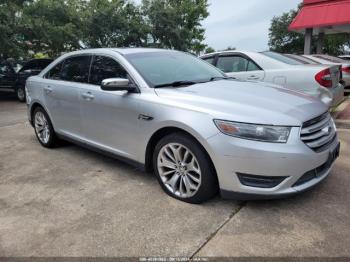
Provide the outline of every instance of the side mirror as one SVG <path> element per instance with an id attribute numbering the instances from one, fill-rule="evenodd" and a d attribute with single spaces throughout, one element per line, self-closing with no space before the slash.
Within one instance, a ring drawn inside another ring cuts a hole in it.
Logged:
<path id="1" fill-rule="evenodd" d="M 120 78 L 110 78 L 102 81 L 101 85 L 101 89 L 107 91 L 126 91 L 130 92 L 135 90 L 136 88 L 135 86 L 131 85 L 130 86 L 130 82 L 128 79 Z"/>

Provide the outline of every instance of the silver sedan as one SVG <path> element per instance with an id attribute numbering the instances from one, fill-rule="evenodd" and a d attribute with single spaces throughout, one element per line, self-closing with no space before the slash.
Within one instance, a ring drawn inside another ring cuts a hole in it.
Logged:
<path id="1" fill-rule="evenodd" d="M 335 126 L 326 106 L 316 98 L 269 84 L 240 81 L 230 78 L 213 66 L 191 55 L 176 51 L 153 49 L 92 49 L 65 54 L 50 65 L 40 74 L 29 79 L 26 84 L 28 115 L 39 142 L 45 147 L 51 148 L 55 146 L 58 139 L 65 139 L 94 150 L 120 158 L 154 172 L 165 192 L 174 198 L 191 203 L 200 203 L 214 197 L 219 191 L 223 197 L 240 199 L 281 197 L 301 192 L 314 186 L 327 177 L 339 152 L 339 143 Z"/>

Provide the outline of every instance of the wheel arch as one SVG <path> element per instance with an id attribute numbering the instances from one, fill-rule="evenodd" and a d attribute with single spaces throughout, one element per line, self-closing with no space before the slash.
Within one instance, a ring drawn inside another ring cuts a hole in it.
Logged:
<path id="1" fill-rule="evenodd" d="M 51 117 L 48 111 L 43 104 L 37 101 L 33 102 L 32 103 L 29 110 L 31 111 L 29 111 L 30 119 L 30 123 L 33 127 L 34 123 L 33 125 L 33 116 L 35 109 L 39 107 L 43 108 L 48 115 L 49 115 L 49 116 L 51 120 Z"/>
<path id="2" fill-rule="evenodd" d="M 153 162 L 152 160 L 155 148 L 158 142 L 164 137 L 170 134 L 175 133 L 182 133 L 187 136 L 191 137 L 194 141 L 196 141 L 205 153 L 210 161 L 210 163 L 214 171 L 217 178 L 217 174 L 215 166 L 213 161 L 210 155 L 203 144 L 197 139 L 195 135 L 192 134 L 188 131 L 184 129 L 178 127 L 170 126 L 166 126 L 168 127 L 163 127 L 159 129 L 155 132 L 153 134 L 149 140 L 146 147 L 145 158 L 145 170 L 150 173 L 153 169 Z"/>

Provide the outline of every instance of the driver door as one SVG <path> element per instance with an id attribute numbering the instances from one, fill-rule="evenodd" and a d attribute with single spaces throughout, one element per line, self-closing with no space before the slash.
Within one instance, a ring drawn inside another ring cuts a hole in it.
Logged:
<path id="1" fill-rule="evenodd" d="M 110 78 L 129 78 L 126 70 L 113 58 L 100 55 L 93 56 L 89 80 L 89 84 L 80 89 L 80 99 L 82 122 L 83 134 L 87 142 L 104 150 L 129 158 L 136 160 L 136 154 L 138 145 L 136 137 L 140 134 L 138 117 L 139 113 L 138 106 L 139 93 L 129 93 L 126 91 L 105 91 L 100 88 L 102 80 Z"/>

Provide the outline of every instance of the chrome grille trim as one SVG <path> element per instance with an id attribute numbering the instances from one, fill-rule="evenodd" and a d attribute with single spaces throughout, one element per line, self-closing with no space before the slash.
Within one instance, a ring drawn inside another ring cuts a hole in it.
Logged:
<path id="1" fill-rule="evenodd" d="M 301 130 L 300 135 L 301 139 L 308 147 L 317 152 L 325 151 L 332 142 L 333 142 L 337 135 L 333 125 L 331 116 L 328 112 L 318 117 L 304 123 Z"/>

